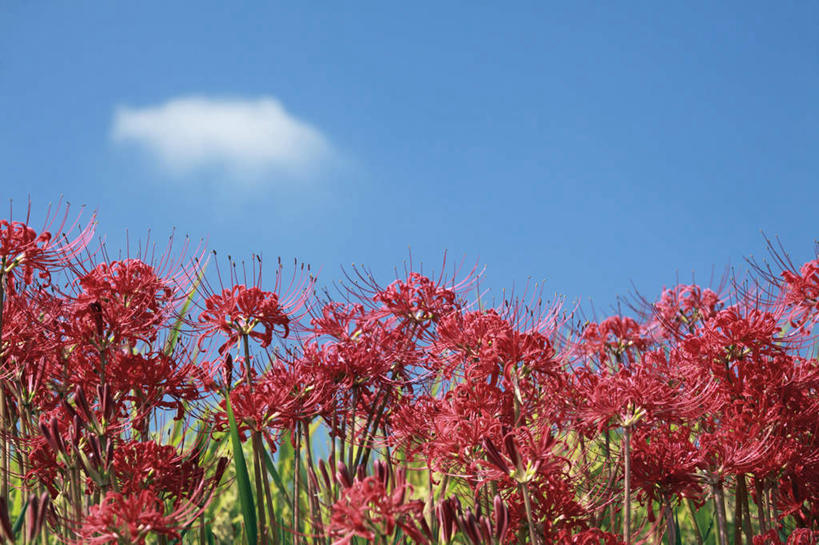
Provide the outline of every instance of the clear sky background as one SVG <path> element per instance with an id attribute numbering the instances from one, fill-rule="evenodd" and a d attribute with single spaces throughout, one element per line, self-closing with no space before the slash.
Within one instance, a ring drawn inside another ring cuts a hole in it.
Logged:
<path id="1" fill-rule="evenodd" d="M 600 311 L 635 285 L 648 295 L 694 273 L 703 283 L 730 264 L 741 269 L 745 255 L 765 255 L 763 232 L 779 237 L 797 261 L 811 257 L 819 229 L 819 4 L 812 2 L 479 3 L 473 2 L 352 3 L 192 2 L 27 2 L 8 0 L 0 4 L 0 197 L 13 199 L 19 211 L 30 195 L 35 214 L 59 197 L 99 210 L 99 229 L 113 249 L 121 248 L 126 230 L 137 239 L 149 229 L 160 239 L 175 227 L 223 254 L 304 260 L 319 269 L 324 284 L 341 278 L 340 266 L 363 262 L 387 282 L 412 248 L 414 259 L 434 267 L 447 249 L 451 257 L 487 267 L 482 285 L 497 293 L 531 279 L 545 280 L 545 291 L 593 301 Z"/>

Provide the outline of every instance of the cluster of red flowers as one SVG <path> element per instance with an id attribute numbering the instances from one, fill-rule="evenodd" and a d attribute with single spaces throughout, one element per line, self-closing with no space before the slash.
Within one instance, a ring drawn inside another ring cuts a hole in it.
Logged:
<path id="1" fill-rule="evenodd" d="M 25 542 L 32 542 L 43 529 L 59 539 L 87 543 L 144 543 L 149 535 L 176 536 L 203 512 L 229 461 L 214 455 L 207 428 L 186 420 L 190 405 L 207 397 L 210 374 L 192 358 L 190 346 L 174 340 L 179 310 L 189 290 L 175 269 L 161 274 L 161 265 L 137 257 L 97 263 L 89 246 L 93 232 L 93 221 L 74 238 L 63 222 L 56 232 L 36 231 L 25 222 L 5 221 L 0 222 L 0 300 L 0 423 L 1 511 L 0 518 L 6 518 L 14 489 L 32 498 L 28 505 L 44 491 L 43 514 L 31 524 Z M 192 438 L 171 444 L 158 443 L 157 422 L 177 418 L 179 435 Z M 195 440 L 186 430 L 200 428 Z M 14 542 L 13 533 L 4 536 Z"/>
<path id="2" fill-rule="evenodd" d="M 296 271 L 287 283 L 280 263 L 270 291 L 262 288 L 261 262 L 254 259 L 250 276 L 231 263 L 229 278 L 213 283 L 200 254 L 189 261 L 147 258 L 150 252 L 112 261 L 90 248 L 91 224 L 74 238 L 50 221 L 39 233 L 26 222 L 1 221 L 0 236 L 0 535 L 13 540 L 8 499 L 19 492 L 35 507 L 26 530 L 27 540 L 42 532 L 75 543 L 144 543 L 153 536 L 177 541 L 204 513 L 230 462 L 221 440 L 232 426 L 226 408 L 229 400 L 242 440 L 250 442 L 258 540 L 276 543 L 283 525 L 295 541 L 326 538 L 338 545 L 357 539 L 380 543 L 397 534 L 418 543 L 624 544 L 666 538 L 672 544 L 686 531 L 700 542 L 710 530 L 720 545 L 743 536 L 750 543 L 816 544 L 819 532 L 819 364 L 812 350 L 819 313 L 819 260 L 759 277 L 737 289 L 713 290 L 694 285 L 670 288 L 632 313 L 580 324 L 559 309 L 514 300 L 490 309 L 464 299 L 473 287 L 474 274 L 430 278 L 412 270 L 384 288 L 362 270 L 349 278 L 338 301 L 316 295 L 309 271 Z M 268 465 L 285 440 L 295 453 L 294 481 L 269 488 Z M 310 429 L 320 422 L 329 438 L 325 461 L 315 461 Z M 696 524 L 702 509 L 714 515 L 713 530 Z M 281 492 L 288 507 L 288 522 L 275 515 Z"/>

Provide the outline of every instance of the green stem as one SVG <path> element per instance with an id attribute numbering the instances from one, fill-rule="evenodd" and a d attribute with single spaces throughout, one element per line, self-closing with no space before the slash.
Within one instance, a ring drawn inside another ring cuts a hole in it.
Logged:
<path id="1" fill-rule="evenodd" d="M 261 445 L 261 437 L 259 431 L 253 430 L 251 436 L 251 444 L 253 452 L 254 476 L 257 507 L 257 520 L 258 536 L 262 543 L 266 543 L 265 534 L 265 515 L 262 476 L 263 454 L 260 449 Z M 244 334 L 242 338 L 244 352 L 245 376 L 248 393 L 252 395 L 251 364 L 248 335 Z"/>
<path id="2" fill-rule="evenodd" d="M 745 474 L 740 474 L 738 478 L 738 489 L 741 489 L 740 498 L 743 513 L 742 526 L 745 537 L 746 545 L 752 545 L 753 539 L 753 531 L 751 522 L 750 509 L 746 479 Z"/>
<path id="3" fill-rule="evenodd" d="M 727 520 L 724 497 L 724 494 L 721 480 L 717 479 L 712 486 L 712 490 L 714 498 L 716 511 L 718 531 L 719 545 L 727 545 Z"/>
<path id="4" fill-rule="evenodd" d="M 307 483 L 312 532 L 314 533 L 314 543 L 318 545 L 322 543 L 321 538 L 323 534 L 323 530 L 320 507 L 318 500 L 318 490 L 314 488 L 313 480 L 309 479 Z M 302 421 L 302 431 L 304 435 L 304 442 L 308 468 L 311 475 L 316 476 L 315 466 L 313 461 L 309 427 L 308 423 Z"/>
<path id="5" fill-rule="evenodd" d="M 0 497 L 6 500 L 7 506 L 9 497 L 9 444 L 5 432 L 1 440 L 0 438 L 0 463 L 2 463 L 2 489 L 0 489 Z M 5 297 L 6 276 L 5 273 L 5 256 L 0 263 L 0 365 L 3 365 L 3 317 Z M 5 384 L 0 385 L 0 424 L 4 431 L 8 429 L 7 423 L 8 417 L 6 407 Z"/>
<path id="6" fill-rule="evenodd" d="M 737 478 L 737 485 L 735 491 L 734 519 L 733 523 L 734 527 L 734 539 L 733 541 L 734 545 L 742 545 L 742 532 L 743 506 L 741 498 L 741 488 L 739 484 L 739 475 Z"/>
<path id="7" fill-rule="evenodd" d="M 624 427 L 623 449 L 624 463 L 624 481 L 623 504 L 623 540 L 626 545 L 631 545 L 631 534 L 630 530 L 631 520 L 631 484 L 630 480 L 631 466 L 630 458 L 631 454 L 631 425 Z"/>
<path id="8" fill-rule="evenodd" d="M 691 519 L 694 527 L 697 545 L 703 545 L 704 543 L 700 528 L 696 516 L 697 511 L 695 507 L 692 499 L 686 497 L 686 503 L 691 515 Z"/>
<path id="9" fill-rule="evenodd" d="M 668 545 L 675 545 L 677 537 L 676 534 L 676 524 L 674 518 L 674 512 L 672 508 L 670 499 L 666 497 L 665 503 L 665 507 L 667 522 L 667 527 Z"/>
<path id="10" fill-rule="evenodd" d="M 296 436 L 296 444 L 294 450 L 294 483 L 293 506 L 293 514 L 294 544 L 298 545 L 300 538 L 300 460 L 301 436 L 298 432 L 298 423 L 295 438 Z"/>
<path id="11" fill-rule="evenodd" d="M 528 487 L 526 483 L 520 483 L 519 486 L 524 499 L 525 511 L 526 511 L 528 528 L 531 545 L 539 545 L 535 530 L 535 526 Z"/>

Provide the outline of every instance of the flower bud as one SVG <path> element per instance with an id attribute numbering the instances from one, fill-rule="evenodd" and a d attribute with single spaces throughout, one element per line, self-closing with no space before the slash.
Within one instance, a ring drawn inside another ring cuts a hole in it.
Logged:
<path id="1" fill-rule="evenodd" d="M 339 461 L 337 464 L 336 478 L 339 483 L 346 488 L 350 488 L 353 484 L 353 480 L 347 467 L 343 462 Z"/>
<path id="2" fill-rule="evenodd" d="M 505 436 L 504 441 L 507 453 L 514 466 L 518 469 L 522 469 L 521 466 L 521 460 L 514 437 L 511 433 Z"/>

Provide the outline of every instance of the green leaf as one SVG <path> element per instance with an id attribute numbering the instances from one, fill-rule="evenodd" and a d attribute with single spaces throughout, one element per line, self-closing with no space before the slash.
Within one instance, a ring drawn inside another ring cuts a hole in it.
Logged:
<path id="1" fill-rule="evenodd" d="M 266 467 L 279 491 L 285 499 L 288 504 L 291 503 L 289 494 L 283 483 L 282 479 L 273 462 L 267 449 L 264 449 Z"/>
<path id="2" fill-rule="evenodd" d="M 681 531 L 676 509 L 675 509 L 673 513 L 675 529 L 675 534 L 676 538 L 675 541 L 675 545 L 682 545 L 681 536 Z"/>
<path id="3" fill-rule="evenodd" d="M 13 535 L 17 536 L 23 524 L 26 511 L 29 504 L 29 500 L 26 500 L 19 515 L 16 520 L 13 526 L 12 531 Z"/>
<path id="4" fill-rule="evenodd" d="M 402 529 L 398 527 L 394 537 L 392 545 L 397 545 L 404 534 Z"/>
<path id="5" fill-rule="evenodd" d="M 257 525 L 254 500 L 252 494 L 248 471 L 234 415 L 230 401 L 229 394 L 226 397 L 226 409 L 229 422 L 231 440 L 234 456 L 234 462 L 241 506 L 244 520 L 248 545 L 257 545 Z"/>

